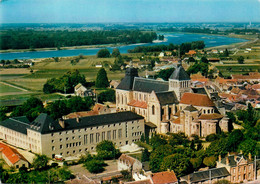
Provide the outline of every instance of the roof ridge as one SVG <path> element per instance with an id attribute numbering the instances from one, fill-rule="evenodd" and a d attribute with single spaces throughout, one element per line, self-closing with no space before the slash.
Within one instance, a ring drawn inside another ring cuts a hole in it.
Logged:
<path id="1" fill-rule="evenodd" d="M 14 119 L 12 117 L 8 119 L 15 121 L 19 123 L 21 123 L 25 125 L 29 125 L 24 122 Z M 23 115 L 22 117 L 24 117 Z M 25 115 L 25 117 L 26 117 L 26 116 Z"/>

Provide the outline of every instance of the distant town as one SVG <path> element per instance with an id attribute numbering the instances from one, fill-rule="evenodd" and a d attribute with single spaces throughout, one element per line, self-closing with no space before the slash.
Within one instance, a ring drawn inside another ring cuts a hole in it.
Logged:
<path id="1" fill-rule="evenodd" d="M 210 184 L 255 183 L 260 182 L 260 70 L 260 24 L 252 22 L 246 23 L 176 23 L 68 24 L 1 24 L 0 81 L 0 183 L 107 183 L 142 184 L 190 184 L 201 183 Z M 62 55 L 45 58 L 36 56 L 42 52 L 66 51 L 75 49 L 98 49 L 95 54 Z M 206 40 L 190 40 L 178 43 L 169 43 L 167 39 L 181 33 L 199 35 Z M 244 40 L 210 47 L 206 45 L 213 39 L 210 35 L 217 39 L 233 38 Z M 14 53 L 27 53 L 36 54 L 34 58 L 1 59 Z M 121 46 L 130 46 L 126 53 L 120 53 Z"/>

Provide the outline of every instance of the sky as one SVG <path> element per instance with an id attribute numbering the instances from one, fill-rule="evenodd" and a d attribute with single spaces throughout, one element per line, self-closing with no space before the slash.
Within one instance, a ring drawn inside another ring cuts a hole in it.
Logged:
<path id="1" fill-rule="evenodd" d="M 260 22 L 260 0 L 0 0 L 0 22 L 3 23 L 96 23 L 119 22 L 250 22 Z"/>

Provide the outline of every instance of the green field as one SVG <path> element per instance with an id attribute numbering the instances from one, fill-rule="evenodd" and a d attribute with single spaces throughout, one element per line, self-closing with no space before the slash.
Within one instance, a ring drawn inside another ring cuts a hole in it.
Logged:
<path id="1" fill-rule="evenodd" d="M 0 83 L 0 93 L 4 93 L 17 92 L 21 92 L 23 91 L 16 88 L 10 86 Z"/>
<path id="2" fill-rule="evenodd" d="M 227 77 L 228 76 L 230 76 L 230 74 L 245 74 L 251 72 L 255 72 L 260 71 L 260 65 L 258 64 L 249 64 L 251 65 L 247 64 L 227 64 L 223 65 L 219 65 L 215 67 L 223 74 L 223 75 Z"/>

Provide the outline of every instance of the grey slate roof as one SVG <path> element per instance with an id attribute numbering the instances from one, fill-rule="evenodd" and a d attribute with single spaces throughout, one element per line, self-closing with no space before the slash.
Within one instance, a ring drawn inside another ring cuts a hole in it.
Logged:
<path id="1" fill-rule="evenodd" d="M 181 81 L 186 80 L 190 80 L 190 77 L 186 72 L 182 66 L 183 65 L 179 65 L 174 71 L 170 77 L 169 79 L 172 79 Z"/>
<path id="2" fill-rule="evenodd" d="M 137 77 L 134 80 L 133 89 L 134 91 L 138 91 L 142 92 L 151 93 L 152 91 L 159 92 L 168 91 L 169 88 L 168 81 L 160 81 L 152 79 L 149 79 Z"/>
<path id="3" fill-rule="evenodd" d="M 134 81 L 134 78 L 137 77 L 138 77 L 138 73 L 137 69 L 130 67 L 131 68 L 127 68 L 126 71 L 125 76 L 117 87 L 116 89 L 128 90 L 132 90 L 133 85 Z"/>
<path id="4" fill-rule="evenodd" d="M 226 163 L 227 159 L 226 158 L 230 159 L 229 160 L 229 165 L 232 166 L 236 166 L 238 162 L 239 162 L 242 157 L 245 159 L 242 154 L 237 154 L 239 155 L 234 156 L 236 155 L 231 155 L 224 158 L 222 158 L 221 163 L 224 164 L 228 164 Z"/>
<path id="5" fill-rule="evenodd" d="M 203 94 L 207 94 L 204 88 L 203 87 L 201 88 L 192 88 L 192 90 L 194 93 Z"/>
<path id="6" fill-rule="evenodd" d="M 195 106 L 189 105 L 191 106 L 187 106 L 184 110 L 191 112 L 196 111 L 197 111 L 199 110 L 194 107 Z"/>
<path id="7" fill-rule="evenodd" d="M 78 120 L 80 121 L 78 123 L 76 119 L 77 118 L 64 120 L 65 126 L 65 128 L 62 128 L 59 123 L 57 119 L 57 121 L 53 121 L 47 114 L 43 113 L 40 115 L 38 117 L 33 123 L 33 124 L 30 128 L 43 134 L 62 131 L 67 130 L 71 130 L 76 129 L 93 127 L 103 125 L 107 125 L 122 122 L 129 121 L 145 119 L 143 117 L 132 112 L 128 111 L 126 112 L 122 112 L 114 113 L 99 115 L 92 116 L 82 117 Z"/>
<path id="8" fill-rule="evenodd" d="M 53 119 L 48 115 L 45 113 L 41 113 L 31 124 L 30 129 L 32 129 L 37 131 L 41 133 L 42 134 L 49 133 L 51 129 L 59 129 L 62 127 L 58 124 L 60 123 L 55 123 Z"/>
<path id="9" fill-rule="evenodd" d="M 15 117 L 7 119 L 1 122 L 0 121 L 0 125 L 13 130 L 21 133 L 26 135 L 27 133 L 27 129 L 30 125 L 30 121 L 25 117 L 27 116 L 22 116 L 20 117 Z"/>
<path id="10" fill-rule="evenodd" d="M 188 176 L 190 176 L 190 182 L 200 182 L 205 181 L 210 179 L 210 173 L 211 175 L 211 179 L 225 177 L 230 175 L 230 174 L 225 167 L 221 167 L 223 168 L 216 168 L 204 171 L 201 171 L 193 173 L 192 174 L 181 177 L 181 179 L 188 181 Z"/>
<path id="11" fill-rule="evenodd" d="M 173 104 L 177 104 L 178 102 L 178 100 L 176 96 L 175 92 L 171 91 L 166 91 L 168 92 L 157 92 L 156 95 L 161 105 Z"/>

